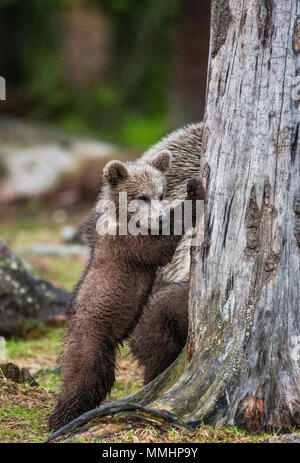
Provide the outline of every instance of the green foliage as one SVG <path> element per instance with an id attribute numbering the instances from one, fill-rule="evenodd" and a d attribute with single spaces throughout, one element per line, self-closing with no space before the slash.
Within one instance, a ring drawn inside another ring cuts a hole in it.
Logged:
<path id="1" fill-rule="evenodd" d="M 0 33 L 1 47 L 6 58 L 4 66 L 10 94 L 16 91 L 23 99 L 22 111 L 30 118 L 50 122 L 71 133 L 92 135 L 127 146 L 133 146 L 143 149 L 156 141 L 165 132 L 167 125 L 168 92 L 170 81 L 169 71 L 172 58 L 171 54 L 177 10 L 179 0 L 101 0 L 88 1 L 86 5 L 101 9 L 108 17 L 112 27 L 114 41 L 113 54 L 113 64 L 108 81 L 93 84 L 81 91 L 70 88 L 64 80 L 62 65 L 62 48 L 60 20 L 63 9 L 79 0 L 0 0 L 0 13 L 3 17 L 4 30 Z"/>
<path id="2" fill-rule="evenodd" d="M 161 138 L 165 133 L 167 129 L 166 124 L 166 119 L 162 116 L 158 116 L 155 118 L 139 116 L 138 114 L 132 114 L 128 113 L 124 118 L 121 126 L 120 141 L 128 146 L 132 146 L 145 149 L 149 147 L 152 143 Z"/>
<path id="3" fill-rule="evenodd" d="M 50 8 L 57 7 L 62 7 L 80 0 L 27 0 L 26 2 L 30 7 L 39 8 L 52 7 Z M 6 6 L 10 6 L 23 3 L 25 2 L 22 0 L 1 0 L 0 5 L 1 7 Z"/>

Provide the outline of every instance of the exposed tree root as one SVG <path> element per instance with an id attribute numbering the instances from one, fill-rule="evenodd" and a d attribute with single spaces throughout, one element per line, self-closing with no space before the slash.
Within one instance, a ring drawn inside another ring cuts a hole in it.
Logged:
<path id="1" fill-rule="evenodd" d="M 162 425 L 170 425 L 178 427 L 179 429 L 192 430 L 192 428 L 188 426 L 173 414 L 166 410 L 161 410 L 161 411 L 148 408 L 136 403 L 116 401 L 117 402 L 112 402 L 89 411 L 83 414 L 58 430 L 49 436 L 44 442 L 50 442 L 57 438 L 70 432 L 96 418 L 108 415 L 114 416 L 118 413 L 127 414 L 127 412 L 134 412 L 134 417 L 143 420 L 149 424 L 150 419 L 152 424 L 156 423 Z M 128 413 L 131 418 L 133 413 Z"/>

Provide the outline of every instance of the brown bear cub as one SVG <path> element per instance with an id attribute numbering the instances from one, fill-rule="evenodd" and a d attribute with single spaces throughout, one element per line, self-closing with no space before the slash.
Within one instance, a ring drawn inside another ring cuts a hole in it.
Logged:
<path id="1" fill-rule="evenodd" d="M 144 228 L 150 229 L 150 222 L 144 223 L 141 234 L 124 234 L 120 232 L 121 223 L 116 219 L 116 234 L 98 232 L 107 216 L 101 204 L 92 215 L 90 223 L 91 254 L 84 273 L 75 290 L 68 309 L 69 320 L 62 358 L 62 378 L 63 382 L 56 407 L 49 420 L 50 429 L 56 430 L 81 414 L 99 405 L 110 391 L 115 381 L 115 361 L 117 346 L 130 336 L 150 295 L 158 268 L 169 263 L 184 232 L 177 236 L 177 208 L 184 208 L 182 203 L 171 210 L 169 215 L 170 235 L 162 234 L 162 223 L 164 219 L 163 197 L 166 183 L 164 174 L 170 163 L 170 153 L 164 150 L 148 162 L 123 163 L 116 161 L 109 162 L 104 169 L 104 185 L 99 199 L 111 200 L 119 218 L 119 192 L 126 192 L 128 205 L 132 200 L 140 200 L 142 214 L 151 216 L 153 199 L 156 203 L 156 211 L 161 211 L 151 221 L 151 232 L 153 223 L 156 234 L 145 233 Z M 187 199 L 192 200 L 193 222 L 196 214 L 196 200 L 205 198 L 200 180 L 192 179 L 187 187 Z M 127 212 L 126 219 L 128 224 L 132 218 L 131 212 Z M 97 231 L 92 232 L 92 225 L 97 223 Z M 185 226 L 182 213 L 181 226 Z"/>
<path id="2" fill-rule="evenodd" d="M 188 304 L 189 282 L 184 280 L 183 282 L 163 283 L 152 293 L 145 307 L 137 325 L 131 336 L 129 341 L 131 352 L 138 361 L 140 366 L 144 368 L 144 383 L 147 384 L 155 378 L 171 365 L 179 355 L 186 344 L 188 332 Z"/>

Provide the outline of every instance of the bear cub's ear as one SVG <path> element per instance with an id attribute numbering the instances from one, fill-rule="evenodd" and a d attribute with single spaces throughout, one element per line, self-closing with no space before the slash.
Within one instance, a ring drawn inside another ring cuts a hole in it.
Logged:
<path id="1" fill-rule="evenodd" d="M 163 150 L 154 157 L 150 162 L 153 167 L 164 173 L 169 168 L 171 160 L 171 155 L 170 151 L 166 150 Z"/>
<path id="2" fill-rule="evenodd" d="M 128 172 L 126 166 L 120 161 L 114 160 L 107 163 L 103 170 L 103 175 L 106 180 L 113 186 L 115 186 L 119 183 L 124 180 L 128 177 Z"/>

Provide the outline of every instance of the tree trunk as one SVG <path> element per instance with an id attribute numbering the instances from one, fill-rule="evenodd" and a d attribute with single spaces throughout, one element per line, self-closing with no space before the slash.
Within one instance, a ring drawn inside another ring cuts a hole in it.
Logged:
<path id="1" fill-rule="evenodd" d="M 198 231 L 199 245 L 193 253 L 191 274 L 189 338 L 187 348 L 169 370 L 129 399 L 161 409 L 168 409 L 192 425 L 203 421 L 215 425 L 233 425 L 257 431 L 270 427 L 283 428 L 300 424 L 300 214 L 300 140 L 299 136 L 300 114 L 293 87 L 294 78 L 300 70 L 299 40 L 300 5 L 297 0 L 231 0 L 213 1 L 208 96 L 205 121 L 204 150 L 201 161 L 201 176 L 207 180 L 207 197 L 205 207 L 204 232 Z"/>
<path id="2" fill-rule="evenodd" d="M 8 336 L 23 333 L 27 319 L 36 319 L 42 322 L 51 324 L 60 322 L 65 320 L 65 307 L 69 298 L 69 294 L 52 286 L 50 283 L 40 280 L 29 275 L 20 261 L 0 240 L 0 336 Z"/>

